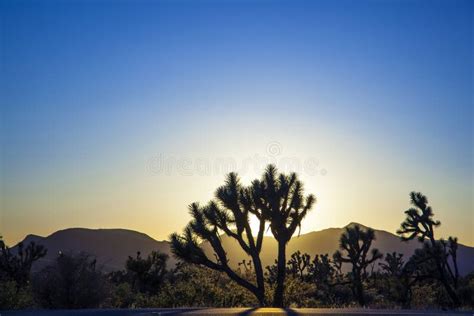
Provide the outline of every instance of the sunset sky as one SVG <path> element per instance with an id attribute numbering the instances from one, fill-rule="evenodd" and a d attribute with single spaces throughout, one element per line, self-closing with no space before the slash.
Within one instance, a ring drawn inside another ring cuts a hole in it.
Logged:
<path id="1" fill-rule="evenodd" d="M 196 201 L 207 203 L 229 169 L 239 171 L 244 185 L 260 175 L 267 161 L 300 174 L 307 192 L 317 195 L 318 203 L 302 225 L 302 233 L 355 222 L 394 233 L 404 218 L 403 211 L 409 207 L 409 192 L 415 190 L 425 193 L 442 225 L 437 237 L 458 236 L 462 244 L 474 246 L 473 137 L 473 1 L 246 1 L 177 1 L 1 1 L 1 66 L 0 75 L 1 129 L 1 210 L 0 233 L 11 246 L 31 233 L 45 236 L 57 230 L 72 227 L 136 229 L 160 240 L 183 228 L 190 219 L 186 205 Z"/>

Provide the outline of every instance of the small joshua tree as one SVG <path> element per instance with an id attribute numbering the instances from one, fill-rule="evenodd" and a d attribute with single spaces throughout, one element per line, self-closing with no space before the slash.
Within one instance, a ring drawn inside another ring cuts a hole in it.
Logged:
<path id="1" fill-rule="evenodd" d="M 308 275 L 310 280 L 315 283 L 317 290 L 317 294 L 321 299 L 324 304 L 329 304 L 334 302 L 334 289 L 337 285 L 342 283 L 338 276 L 338 272 L 332 261 L 327 254 L 322 255 L 316 254 L 314 258 L 311 262 L 308 267 Z"/>
<path id="2" fill-rule="evenodd" d="M 290 259 L 287 264 L 289 273 L 295 277 L 299 277 L 303 282 L 305 279 L 305 277 L 307 273 L 307 269 L 308 269 L 310 265 L 311 259 L 310 255 L 306 253 L 302 254 L 299 250 L 292 254 Z"/>
<path id="3" fill-rule="evenodd" d="M 419 262 L 417 266 L 423 267 L 423 270 L 429 269 L 434 270 L 425 275 L 430 275 L 438 280 L 443 285 L 452 301 L 454 306 L 458 306 L 460 302 L 456 293 L 456 289 L 459 276 L 457 265 L 457 239 L 450 237 L 447 242 L 443 240 L 437 241 L 435 238 L 435 228 L 442 224 L 438 221 L 433 219 L 434 215 L 432 209 L 428 204 L 426 196 L 419 192 L 411 192 L 410 196 L 413 207 L 405 211 L 406 218 L 397 232 L 400 236 L 402 240 L 407 241 L 417 238 L 419 241 L 424 243 L 422 250 L 415 254 Z M 431 266 L 426 264 L 427 261 L 431 261 Z M 451 263 L 448 261 L 451 257 Z"/>
<path id="4" fill-rule="evenodd" d="M 18 288 L 25 286 L 28 282 L 30 278 L 30 273 L 33 263 L 46 255 L 47 251 L 42 245 L 38 245 L 34 242 L 30 242 L 25 249 L 23 242 L 18 244 L 16 254 L 12 253 L 11 249 L 5 245 L 4 241 L 0 238 L 0 278 L 7 278 L 16 282 Z"/>
<path id="5" fill-rule="evenodd" d="M 275 165 L 269 165 L 266 170 L 261 180 L 256 180 L 252 183 L 251 190 L 251 198 L 255 205 L 261 212 L 262 217 L 269 221 L 271 231 L 278 244 L 277 277 L 277 285 L 274 294 L 273 301 L 273 305 L 277 307 L 284 307 L 284 284 L 286 273 L 286 248 L 287 244 L 298 228 L 300 228 L 302 221 L 314 204 L 316 200 L 313 195 L 304 196 L 303 189 L 303 185 L 295 173 L 288 175 L 278 173 Z"/>
<path id="6" fill-rule="evenodd" d="M 352 266 L 352 271 L 350 275 L 353 291 L 360 305 L 364 306 L 366 303 L 364 292 L 363 282 L 367 279 L 367 274 L 366 269 L 371 264 L 382 257 L 382 254 L 376 249 L 372 249 L 369 256 L 369 252 L 372 243 L 375 239 L 375 231 L 369 228 L 365 231 L 358 225 L 351 227 L 346 227 L 346 231 L 340 236 L 340 249 L 346 253 L 347 257 L 344 257 L 340 251 L 336 251 L 333 257 L 336 262 L 345 263 L 350 263 Z"/>
<path id="7" fill-rule="evenodd" d="M 176 256 L 184 261 L 204 266 L 214 270 L 226 273 L 231 279 L 254 294 L 261 306 L 265 305 L 265 290 L 264 277 L 260 254 L 262 248 L 265 225 L 265 218 L 253 200 L 251 189 L 242 187 L 236 173 L 229 173 L 225 185 L 217 189 L 215 194 L 216 199 L 203 207 L 194 202 L 190 207 L 190 212 L 193 218 L 184 231 L 183 235 L 172 234 L 170 238 L 172 250 Z M 221 233 L 235 239 L 242 248 L 251 258 L 256 283 L 252 282 L 234 270 L 230 267 L 228 258 L 221 241 Z M 214 251 L 215 259 L 209 258 L 199 244 L 203 242 L 208 242 Z M 259 221 L 259 228 L 256 234 L 252 231 L 250 224 L 250 217 L 252 213 Z"/>

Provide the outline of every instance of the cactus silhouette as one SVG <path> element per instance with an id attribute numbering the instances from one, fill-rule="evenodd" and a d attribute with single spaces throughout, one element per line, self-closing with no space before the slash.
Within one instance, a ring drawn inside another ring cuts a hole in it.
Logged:
<path id="1" fill-rule="evenodd" d="M 423 270 L 431 269 L 426 275 L 437 279 L 443 286 L 451 299 L 454 306 L 459 306 L 460 302 L 456 290 L 459 276 L 457 264 L 457 238 L 449 237 L 448 241 L 443 240 L 437 241 L 435 238 L 435 228 L 442 223 L 433 219 L 434 215 L 432 208 L 428 204 L 428 198 L 419 192 L 410 192 L 411 205 L 415 206 L 405 211 L 406 219 L 401 223 L 401 227 L 397 232 L 404 241 L 412 240 L 416 238 L 423 243 L 423 248 L 414 254 L 413 261 L 417 261 L 416 266 Z M 427 265 L 426 261 L 431 261 L 432 265 Z M 451 257 L 451 263 L 448 261 Z"/>
<path id="2" fill-rule="evenodd" d="M 370 259 L 368 255 L 372 243 L 375 239 L 375 231 L 369 228 L 365 231 L 358 225 L 351 227 L 346 227 L 345 231 L 340 238 L 340 249 L 346 253 L 347 257 L 344 257 L 340 251 L 336 251 L 333 257 L 335 261 L 342 263 L 350 263 L 352 266 L 352 271 L 350 276 L 354 293 L 360 305 L 365 306 L 366 304 L 363 283 L 367 278 L 367 273 L 366 268 L 371 264 L 382 257 L 382 254 L 376 249 L 372 249 Z"/>

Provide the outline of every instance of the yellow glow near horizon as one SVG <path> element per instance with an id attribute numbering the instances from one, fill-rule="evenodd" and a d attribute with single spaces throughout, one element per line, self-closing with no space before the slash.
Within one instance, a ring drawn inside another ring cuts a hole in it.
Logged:
<path id="1" fill-rule="evenodd" d="M 192 202 L 207 203 L 213 196 L 216 189 L 224 183 L 226 170 L 218 168 L 223 159 L 231 158 L 244 186 L 256 178 L 260 178 L 267 163 L 276 163 L 280 172 L 296 171 L 304 185 L 305 194 L 314 194 L 318 201 L 302 223 L 301 234 L 330 227 L 342 227 L 350 222 L 356 222 L 379 229 L 395 232 L 404 217 L 403 213 L 409 206 L 408 193 L 412 190 L 419 190 L 426 194 L 435 211 L 435 215 L 443 224 L 438 231 L 438 237 L 458 236 L 461 243 L 470 245 L 474 244 L 472 215 L 466 215 L 464 210 L 473 210 L 465 196 L 470 196 L 469 187 L 459 185 L 452 178 L 441 180 L 446 186 L 439 186 L 440 180 L 432 176 L 429 169 L 418 168 L 415 178 L 402 161 L 387 168 L 384 156 L 371 157 L 377 148 L 364 142 L 353 143 L 345 141 L 344 136 L 336 131 L 328 132 L 321 127 L 320 136 L 311 138 L 297 137 L 297 142 L 284 131 L 275 132 L 273 139 L 253 139 L 246 135 L 245 141 L 229 132 L 212 133 L 205 147 L 198 146 L 176 150 L 171 149 L 160 151 L 173 162 L 170 174 L 163 172 L 154 173 L 147 168 L 148 158 L 156 153 L 153 148 L 145 147 L 140 150 L 143 154 L 138 159 L 135 155 L 126 163 L 105 165 L 100 169 L 85 170 L 78 174 L 72 170 L 57 169 L 52 173 L 35 175 L 36 181 L 23 183 L 20 191 L 11 186 L 5 192 L 4 207 L 16 212 L 4 212 L 0 229 L 8 244 L 13 244 L 24 238 L 26 234 L 32 233 L 45 236 L 57 230 L 72 227 L 107 228 L 127 228 L 143 232 L 159 240 L 167 239 L 172 232 L 181 232 L 190 219 L 187 207 Z M 314 158 L 317 163 L 317 172 L 313 173 L 304 168 L 304 162 Z M 207 161 L 211 167 L 206 174 L 196 168 L 199 161 Z M 178 162 L 183 158 L 187 159 L 189 170 L 180 169 Z M 199 138 L 186 135 L 191 144 L 200 144 Z M 253 219 L 251 225 L 255 232 L 259 226 Z M 307 135 L 306 129 L 293 132 Z M 453 208 L 462 212 L 452 212 Z"/>

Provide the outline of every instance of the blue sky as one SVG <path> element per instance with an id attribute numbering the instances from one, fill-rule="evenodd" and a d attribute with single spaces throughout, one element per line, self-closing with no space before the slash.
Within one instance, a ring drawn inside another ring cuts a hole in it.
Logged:
<path id="1" fill-rule="evenodd" d="M 238 160 L 264 152 L 270 142 L 280 143 L 282 155 L 295 158 L 316 157 L 328 173 L 324 176 L 304 178 L 307 188 L 319 198 L 318 206 L 303 226 L 305 232 L 355 221 L 394 232 L 403 218 L 410 190 L 420 190 L 429 197 L 443 224 L 441 235 L 458 235 L 461 242 L 473 245 L 473 90 L 472 71 L 473 5 L 471 1 L 260 1 L 1 1 L 1 168 L 2 218 L 0 230 L 8 242 L 16 242 L 28 233 L 48 234 L 60 228 L 76 226 L 133 228 L 161 239 L 182 228 L 189 219 L 185 206 L 196 200 L 206 201 L 223 178 L 222 173 L 209 176 L 154 175 L 147 172 L 147 160 L 157 154 L 212 159 L 225 156 Z"/>

